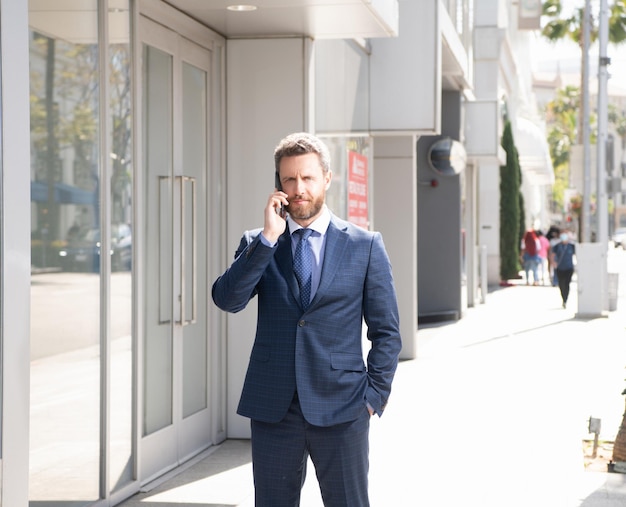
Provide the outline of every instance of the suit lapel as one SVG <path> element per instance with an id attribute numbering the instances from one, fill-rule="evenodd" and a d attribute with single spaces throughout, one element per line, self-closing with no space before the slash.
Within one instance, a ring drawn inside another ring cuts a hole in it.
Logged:
<path id="1" fill-rule="evenodd" d="M 346 226 L 342 227 L 336 223 L 334 215 L 331 215 L 331 220 L 326 235 L 324 257 L 319 286 L 317 290 L 311 305 L 312 306 L 321 298 L 328 289 L 342 261 L 345 254 L 349 236 L 346 231 Z"/>

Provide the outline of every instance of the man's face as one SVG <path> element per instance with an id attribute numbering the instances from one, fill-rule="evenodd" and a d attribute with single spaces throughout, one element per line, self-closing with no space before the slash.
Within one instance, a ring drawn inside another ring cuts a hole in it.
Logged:
<path id="1" fill-rule="evenodd" d="M 282 189 L 287 195 L 288 205 L 286 209 L 292 219 L 300 225 L 306 227 L 316 219 L 320 214 L 325 201 L 325 194 L 330 185 L 332 172 L 324 173 L 317 154 L 311 153 L 302 155 L 284 157 L 280 163 L 279 172 Z"/>

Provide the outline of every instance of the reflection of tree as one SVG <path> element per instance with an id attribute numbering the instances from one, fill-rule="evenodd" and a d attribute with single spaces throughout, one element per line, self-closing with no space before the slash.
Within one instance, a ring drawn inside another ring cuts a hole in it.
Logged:
<path id="1" fill-rule="evenodd" d="M 128 209 L 128 203 L 130 195 L 131 178 L 130 169 L 131 155 L 131 83 L 129 74 L 130 70 L 130 58 L 128 45 L 111 45 L 110 50 L 110 81 L 109 85 L 110 109 L 112 120 L 112 168 L 111 185 L 112 203 L 111 214 L 113 223 L 129 222 Z"/>
<path id="2" fill-rule="evenodd" d="M 61 135 L 64 145 L 73 147 L 74 163 L 74 185 L 83 189 L 93 191 L 97 185 L 98 149 L 97 137 L 98 131 L 98 74 L 99 66 L 98 61 L 97 46 L 87 45 L 73 45 L 68 48 L 61 63 L 60 74 L 66 78 L 61 80 L 59 94 L 72 109 L 71 113 L 63 118 L 61 125 Z"/>
<path id="3" fill-rule="evenodd" d="M 54 100 L 55 74 L 55 40 L 43 37 L 35 37 L 34 41 L 39 47 L 39 53 L 42 57 L 44 63 L 43 76 L 39 74 L 31 75 L 31 93 L 35 90 L 39 92 L 31 95 L 31 137 L 35 153 L 35 180 L 47 182 L 47 203 L 38 206 L 38 221 L 40 233 L 44 241 L 48 237 L 58 237 L 58 207 L 54 193 L 55 183 L 61 180 L 61 165 L 59 157 L 58 127 L 59 121 L 58 105 Z"/>
<path id="4" fill-rule="evenodd" d="M 43 249 L 63 239 L 65 231 L 61 230 L 61 205 L 57 183 L 65 183 L 93 194 L 94 198 L 90 205 L 97 206 L 98 170 L 98 57 L 97 45 L 82 45 L 54 39 L 38 34 L 33 34 L 31 49 L 31 135 L 33 151 L 34 180 L 46 184 L 47 196 L 45 202 L 36 202 L 38 231 Z M 73 161 L 71 178 L 64 170 L 66 161 Z M 49 264 L 50 260 L 43 256 L 42 265 Z M 97 220 L 97 208 L 90 219 Z M 65 204 L 73 203 L 70 197 L 65 199 Z"/>

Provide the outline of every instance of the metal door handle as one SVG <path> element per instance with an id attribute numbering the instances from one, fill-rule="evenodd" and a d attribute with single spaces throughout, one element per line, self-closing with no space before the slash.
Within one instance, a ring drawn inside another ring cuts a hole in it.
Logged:
<path id="1" fill-rule="evenodd" d="M 172 209 L 171 202 L 171 195 L 169 187 L 170 176 L 158 176 L 158 204 L 157 211 L 158 215 L 157 244 L 157 258 L 156 262 L 157 276 L 158 320 L 158 325 L 170 324 L 172 320 L 170 313 L 173 305 L 163 305 L 164 296 L 163 291 L 163 273 L 168 271 L 163 269 L 162 262 L 163 262 L 162 253 L 164 248 L 163 237 L 166 226 L 170 232 L 170 241 L 171 239 L 171 223 L 165 223 L 164 217 L 171 216 Z M 163 194 L 169 197 L 170 206 L 163 207 Z M 164 182 L 166 184 L 165 193 L 162 189 Z M 163 306 L 167 307 L 167 311 L 164 315 L 164 310 Z M 171 301 L 171 295 L 167 298 Z"/>
<path id="2" fill-rule="evenodd" d="M 181 286 L 180 309 L 180 320 L 179 324 L 185 326 L 196 323 L 197 297 L 197 282 L 196 278 L 197 268 L 197 227 L 196 204 L 196 178 L 185 176 L 177 176 L 180 180 L 181 202 L 180 227 L 181 225 L 180 240 L 180 253 L 181 257 L 180 270 Z M 187 280 L 186 249 L 187 245 L 186 228 L 186 195 L 185 188 L 188 181 L 191 186 L 191 270 L 191 315 L 189 319 L 186 319 L 186 298 Z"/>

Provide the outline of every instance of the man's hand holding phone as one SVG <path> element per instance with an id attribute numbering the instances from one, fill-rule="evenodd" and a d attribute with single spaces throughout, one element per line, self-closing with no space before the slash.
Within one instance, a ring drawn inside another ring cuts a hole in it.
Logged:
<path id="1" fill-rule="evenodd" d="M 280 236 L 285 231 L 286 225 L 285 215 L 286 217 L 285 207 L 288 203 L 287 198 L 287 194 L 277 189 L 269 197 L 267 205 L 265 209 L 265 215 L 263 235 L 266 239 L 272 243 L 276 242 Z"/>

